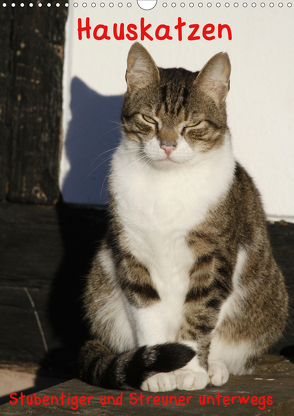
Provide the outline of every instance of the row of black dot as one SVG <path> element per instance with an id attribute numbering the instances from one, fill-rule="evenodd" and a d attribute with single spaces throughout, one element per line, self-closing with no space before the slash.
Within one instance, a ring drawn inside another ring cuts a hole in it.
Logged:
<path id="1" fill-rule="evenodd" d="M 90 3 L 90 7 L 94 8 L 98 6 L 102 7 L 100 8 L 106 7 L 106 3 L 102 2 L 98 4 L 94 2 Z M 245 2 L 241 4 L 234 2 L 232 6 L 236 8 L 240 6 L 246 8 L 251 4 Z M 196 3 L 190 2 L 187 6 L 192 7 L 197 6 L 201 8 L 205 6 L 202 2 Z M 52 3 L 45 3 L 39 2 L 36 7 L 52 7 Z M 17 7 L 16 3 L 6 4 L 8 3 L 2 3 L 2 7 Z M 88 7 L 88 3 L 84 2 L 80 4 L 83 8 Z M 205 5 L 210 9 L 213 5 L 210 1 Z M 254 8 L 259 5 L 254 1 L 250 6 Z M 76 8 L 79 6 L 79 3 L 75 2 L 71 5 Z M 271 8 L 275 7 L 275 4 L 272 2 L 267 5 Z M 281 8 L 284 6 L 284 3 L 280 2 L 276 5 Z M 266 7 L 266 3 L 262 2 L 259 4 L 262 8 Z M 125 4 L 128 8 L 132 7 L 132 3 L 129 2 Z M 231 4 L 227 2 L 223 4 L 227 8 L 231 6 Z M 112 2 L 107 5 L 112 8 L 116 5 Z M 168 4 L 165 2 L 161 4 L 164 8 L 168 7 Z M 218 8 L 223 5 L 219 2 L 214 5 Z M 119 2 L 117 5 L 119 8 L 123 7 L 123 3 Z M 177 6 L 174 2 L 169 5 L 173 8 Z M 186 6 L 183 2 L 178 5 L 182 8 Z M 61 4 L 56 2 L 55 7 L 60 8 Z M 292 7 L 292 3 L 288 2 L 286 7 Z M 34 3 L 29 3 L 28 6 L 30 7 L 34 7 Z M 23 8 L 25 5 L 23 2 L 18 5 Z M 65 3 L 64 6 L 69 8 L 69 3 Z"/>

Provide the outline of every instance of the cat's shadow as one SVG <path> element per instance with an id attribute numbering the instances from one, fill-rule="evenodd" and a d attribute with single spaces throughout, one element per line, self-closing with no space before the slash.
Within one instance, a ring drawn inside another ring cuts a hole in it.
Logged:
<path id="1" fill-rule="evenodd" d="M 52 342 L 48 341 L 49 352 L 40 365 L 52 368 L 63 374 L 73 374 L 79 348 L 83 342 L 89 335 L 84 321 L 81 300 L 85 279 L 99 242 L 105 235 L 107 224 L 107 216 L 105 210 L 101 211 L 87 209 L 86 205 L 102 205 L 106 207 L 107 201 L 107 177 L 110 158 L 120 139 L 120 113 L 123 100 L 123 96 L 104 96 L 91 89 L 77 77 L 72 79 L 70 108 L 72 116 L 68 126 L 64 147 L 69 165 L 69 169 L 64 179 L 61 191 L 64 202 L 82 205 L 78 206 L 59 203 L 55 206 L 64 253 L 61 263 L 51 283 L 51 288 L 48 303 L 48 315 L 51 329 L 53 333 Z"/>
<path id="2" fill-rule="evenodd" d="M 87 86 L 84 82 L 77 77 L 73 77 L 71 85 L 71 97 L 70 101 L 71 117 L 67 130 L 63 151 L 69 163 L 69 170 L 64 177 L 64 169 L 62 165 L 61 170 L 61 177 L 65 178 L 61 182 L 61 191 L 64 202 L 83 204 L 98 205 L 104 205 L 108 203 L 107 192 L 107 177 L 110 159 L 114 148 L 116 148 L 119 142 L 121 134 L 120 123 L 120 114 L 123 101 L 123 95 L 111 96 L 103 96 Z"/>

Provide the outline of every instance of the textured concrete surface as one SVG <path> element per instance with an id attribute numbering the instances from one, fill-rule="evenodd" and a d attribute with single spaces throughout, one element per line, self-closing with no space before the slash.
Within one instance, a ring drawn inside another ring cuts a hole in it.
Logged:
<path id="1" fill-rule="evenodd" d="M 254 374 L 247 376 L 231 376 L 227 384 L 220 387 L 208 387 L 202 391 L 190 392 L 177 391 L 164 393 L 150 393 L 135 391 L 122 391 L 106 390 L 88 385 L 76 379 L 71 380 L 29 396 L 29 403 L 39 402 L 41 404 L 27 404 L 27 396 L 23 397 L 23 405 L 20 398 L 16 400 L 16 394 L 12 399 L 10 403 L 0 406 L 0 415 L 69 415 L 73 414 L 86 415 L 157 415 L 177 415 L 222 416 L 226 415 L 249 416 L 261 415 L 280 416 L 294 416 L 294 365 L 283 357 L 273 356 L 265 356 L 259 363 Z M 103 404 L 105 399 L 109 400 L 109 404 Z"/>
<path id="2" fill-rule="evenodd" d="M 11 393 L 12 392 L 26 389 L 34 387 L 36 376 L 37 375 L 28 373 L 15 371 L 4 369 L 0 369 L 0 398 Z"/>
<path id="3" fill-rule="evenodd" d="M 34 363 L 15 362 L 5 361 L 0 361 L 0 406 L 9 401 L 10 394 L 14 392 L 22 392 L 27 395 L 43 390 L 66 381 L 69 378 L 52 377 L 47 371 L 47 373 L 38 365 Z"/>

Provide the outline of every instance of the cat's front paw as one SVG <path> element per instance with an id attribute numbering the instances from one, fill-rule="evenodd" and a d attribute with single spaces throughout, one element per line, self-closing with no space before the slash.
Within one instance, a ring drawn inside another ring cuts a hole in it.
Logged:
<path id="1" fill-rule="evenodd" d="M 182 390 L 200 390 L 206 387 L 207 384 L 209 380 L 207 372 L 203 369 L 199 367 L 199 371 L 195 372 L 190 370 L 185 369 L 181 369 L 177 370 L 174 372 L 176 377 L 176 385 L 177 389 Z"/>
<path id="2" fill-rule="evenodd" d="M 176 389 L 176 378 L 173 372 L 168 372 L 170 373 L 159 373 L 152 376 L 147 379 L 142 383 L 141 388 L 143 390 L 153 392 L 158 392 L 171 391 Z"/>
<path id="3" fill-rule="evenodd" d="M 209 369 L 208 372 L 210 383 L 215 386 L 220 386 L 224 384 L 228 381 L 229 376 L 229 372 L 226 366 L 222 361 L 212 360 L 208 360 Z"/>

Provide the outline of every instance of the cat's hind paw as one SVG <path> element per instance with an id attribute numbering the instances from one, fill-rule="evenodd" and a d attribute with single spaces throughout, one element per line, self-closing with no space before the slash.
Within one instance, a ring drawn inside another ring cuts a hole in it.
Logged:
<path id="1" fill-rule="evenodd" d="M 153 392 L 160 392 L 171 391 L 176 389 L 176 378 L 173 372 L 168 372 L 170 373 L 159 373 L 152 376 L 148 378 L 142 383 L 141 388 L 143 390 Z"/>
<path id="2" fill-rule="evenodd" d="M 229 376 L 229 372 L 226 365 L 222 361 L 212 360 L 208 360 L 209 369 L 208 372 L 210 383 L 211 384 L 215 386 L 220 386 L 224 384 L 228 381 Z"/>
<path id="3" fill-rule="evenodd" d="M 208 375 L 205 370 L 197 372 L 192 371 L 184 369 L 179 369 L 174 372 L 176 376 L 176 383 L 177 389 L 190 391 L 191 390 L 200 390 L 206 387 L 207 384 L 209 379 L 208 380 Z M 202 370 L 201 367 L 200 370 Z"/>

